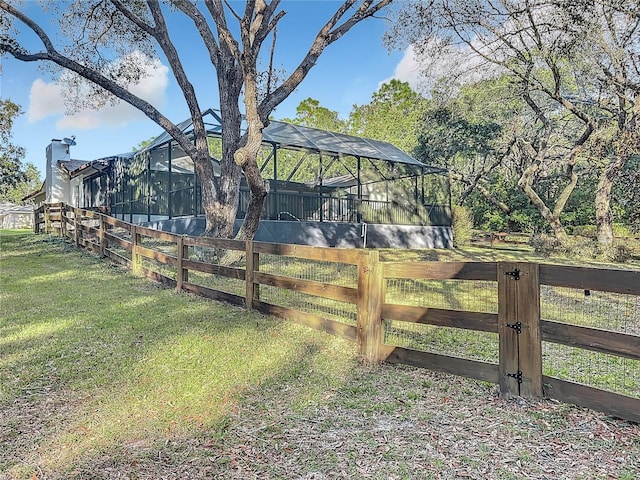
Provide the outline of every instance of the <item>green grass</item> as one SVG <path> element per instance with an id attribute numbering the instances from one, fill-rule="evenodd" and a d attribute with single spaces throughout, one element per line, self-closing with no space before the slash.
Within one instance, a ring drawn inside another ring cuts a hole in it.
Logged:
<path id="1" fill-rule="evenodd" d="M 627 478 L 640 467 L 640 447 L 637 427 L 565 405 L 546 403 L 521 405 L 497 400 L 495 386 L 404 366 L 364 367 L 357 362 L 353 344 L 318 332 L 219 303 L 163 289 L 56 238 L 22 232 L 0 231 L 0 479 L 218 478 L 222 479 L 357 478 L 540 478 L 552 474 L 574 478 L 588 471 L 592 478 Z"/>
<path id="2" fill-rule="evenodd" d="M 541 293 L 542 318 L 555 321 L 640 335 L 640 304 L 635 296 L 594 292 L 586 297 L 583 290 L 542 286 Z M 640 362 L 544 342 L 543 370 L 545 374 L 633 396 L 640 396 Z M 394 279 L 387 281 L 385 301 L 389 303 L 456 310 L 494 313 L 498 312 L 497 283 L 476 281 Z M 413 349 L 496 363 L 498 362 L 498 338 L 496 334 L 410 323 L 395 320 L 386 322 L 385 343 Z M 525 261 L 571 265 L 585 265 L 585 261 L 576 261 L 566 257 L 544 257 L 534 254 L 526 243 L 497 243 L 489 249 L 489 242 L 477 242 L 473 245 L 455 249 L 397 250 L 399 249 L 381 249 L 381 261 Z M 274 255 L 260 255 L 260 271 L 293 278 L 353 287 L 357 287 L 357 267 L 324 261 L 302 260 Z M 351 325 L 356 325 L 356 309 L 354 305 L 293 291 L 262 285 L 259 290 L 262 301 L 317 315 Z M 244 296 L 245 282 L 217 275 L 190 272 L 189 282 L 226 292 Z M 175 279 L 175 268 L 146 260 L 144 265 Z M 212 249 L 192 249 L 190 257 L 214 262 Z M 171 247 L 146 237 L 143 242 L 148 246 L 159 247 L 168 253 Z M 608 265 L 592 261 L 591 266 L 604 267 Z M 236 266 L 244 269 L 242 259 Z"/>
<path id="3" fill-rule="evenodd" d="M 168 436 L 192 436 L 202 431 L 219 429 L 247 388 L 305 375 L 295 401 L 302 402 L 343 378 L 356 361 L 350 344 L 304 328 L 270 319 L 237 308 L 156 287 L 145 280 L 130 275 L 57 239 L 20 232 L 2 232 L 0 266 L 2 285 L 0 292 L 0 404 L 5 408 L 26 397 L 35 408 L 47 409 L 50 402 L 61 396 L 70 401 L 68 416 L 62 425 L 46 425 L 38 435 L 37 463 L 53 469 L 82 464 L 86 459 L 131 441 L 160 442 Z M 0 450 L 0 470 L 28 475 L 33 452 Z M 6 435 L 13 437 L 24 427 L 19 419 Z"/>

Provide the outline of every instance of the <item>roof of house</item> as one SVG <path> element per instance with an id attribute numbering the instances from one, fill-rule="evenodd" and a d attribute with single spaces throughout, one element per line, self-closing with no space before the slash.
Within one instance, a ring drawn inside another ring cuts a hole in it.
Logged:
<path id="1" fill-rule="evenodd" d="M 39 189 L 29 193 L 26 195 L 21 199 L 23 202 L 31 199 L 41 194 L 44 195 L 45 193 L 45 182 L 43 181 Z"/>
<path id="2" fill-rule="evenodd" d="M 69 174 L 78 169 L 79 169 L 88 164 L 92 162 L 88 161 L 82 160 L 76 160 L 72 159 L 70 160 L 58 160 L 58 165 Z"/>
<path id="3" fill-rule="evenodd" d="M 106 157 L 90 161 L 72 160 L 63 161 L 63 160 L 58 161 L 58 165 L 66 171 L 71 178 L 81 174 L 88 175 L 102 171 L 106 167 L 114 160 L 120 158 L 132 158 L 135 152 L 130 152 L 122 154 Z"/>
<path id="4" fill-rule="evenodd" d="M 19 205 L 10 203 L 0 203 L 0 214 L 29 214 L 33 213 L 33 208 L 30 206 Z"/>

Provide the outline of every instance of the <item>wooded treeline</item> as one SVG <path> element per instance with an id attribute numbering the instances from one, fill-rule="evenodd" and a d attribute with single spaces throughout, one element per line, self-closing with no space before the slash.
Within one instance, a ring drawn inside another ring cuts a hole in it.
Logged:
<path id="1" fill-rule="evenodd" d="M 426 86 L 419 94 L 397 79 L 381 87 L 368 105 L 354 107 L 348 119 L 343 121 L 311 99 L 301 102 L 295 122 L 391 141 L 425 163 L 449 168 L 454 204 L 469 208 L 476 228 L 550 234 L 557 245 L 564 249 L 571 243 L 567 233 L 594 235 L 603 249 L 613 246 L 614 236 L 640 232 L 640 8 L 636 2 L 610 0 L 511 2 L 466 2 L 440 0 L 429 2 L 407 2 L 386 37 L 391 46 L 410 46 L 423 73 Z"/>
<path id="2" fill-rule="evenodd" d="M 470 209 L 476 228 L 548 233 L 562 249 L 570 243 L 567 233 L 593 231 L 603 249 L 614 244 L 614 226 L 633 232 L 640 230 L 640 42 L 640 7 L 636 0 L 536 0 L 530 1 L 406 0 L 390 11 L 391 0 L 346 0 L 330 13 L 298 65 L 279 80 L 273 61 L 277 27 L 286 15 L 279 0 L 245 1 L 243 13 L 229 2 L 207 0 L 197 5 L 181 0 L 130 5 L 117 0 L 50 4 L 61 10 L 61 40 L 49 33 L 14 2 L 0 1 L 5 26 L 0 31 L 0 52 L 21 61 L 46 63 L 73 74 L 68 77 L 94 86 L 98 106 L 116 97 L 140 110 L 168 132 L 193 160 L 201 182 L 209 235 L 231 237 L 242 172 L 251 188 L 251 200 L 240 238 L 252 238 L 268 189 L 256 163 L 263 130 L 276 107 L 301 83 L 325 48 L 349 32 L 354 25 L 383 13 L 390 22 L 386 40 L 390 48 L 409 48 L 426 80 L 419 93 L 397 79 L 381 87 L 366 105 L 355 106 L 346 120 L 311 98 L 301 102 L 293 122 L 389 141 L 427 163 L 449 169 L 455 204 Z M 180 55 L 171 38 L 187 34 L 184 28 L 174 32 L 165 19 L 179 17 L 192 21 L 194 38 L 206 45 L 209 55 L 201 64 L 211 67 L 211 81 L 203 89 L 218 88 L 223 124 L 220 177 L 215 177 L 197 94 L 181 65 Z M 141 78 L 149 58 L 164 58 L 180 87 L 194 126 L 192 139 L 155 108 L 133 94 L 129 87 Z M 19 43 L 18 29 L 35 33 L 42 42 L 41 50 L 28 50 Z M 242 131 L 240 105 L 244 104 L 247 129 Z M 258 68 L 260 59 L 268 59 L 268 67 Z"/>

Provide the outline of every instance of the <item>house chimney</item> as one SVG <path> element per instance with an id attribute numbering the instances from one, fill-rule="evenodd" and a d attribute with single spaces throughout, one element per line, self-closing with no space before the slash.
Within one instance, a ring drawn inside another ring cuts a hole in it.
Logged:
<path id="1" fill-rule="evenodd" d="M 59 161 L 70 161 L 70 146 L 59 139 L 52 139 L 50 144 L 46 147 L 46 160 L 45 199 L 46 203 L 69 202 L 69 180 L 58 164 Z"/>

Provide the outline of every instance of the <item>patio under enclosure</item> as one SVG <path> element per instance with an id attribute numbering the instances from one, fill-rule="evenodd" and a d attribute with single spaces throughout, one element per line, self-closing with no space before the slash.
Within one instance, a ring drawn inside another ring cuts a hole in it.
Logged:
<path id="1" fill-rule="evenodd" d="M 269 194 L 266 199 L 256 240 L 329 246 L 380 247 L 450 247 L 452 243 L 451 214 L 448 178 L 445 170 L 422 163 L 389 143 L 274 121 L 264 131 L 264 139 L 258 162 L 264 179 L 269 182 Z M 199 234 L 205 229 L 199 181 L 191 160 L 165 132 L 144 149 L 130 158 L 118 157 L 112 161 L 107 180 L 98 177 L 85 180 L 85 184 L 110 185 L 106 189 L 110 214 L 124 220 L 178 233 Z M 219 174 L 220 168 L 215 159 L 221 157 L 222 123 L 217 111 L 209 109 L 204 114 L 215 171 Z M 249 187 L 242 180 L 237 217 L 240 225 L 249 201 Z M 193 124 L 188 120 L 178 126 L 188 133 Z M 92 203 L 103 203 L 94 195 L 88 195 Z"/>

